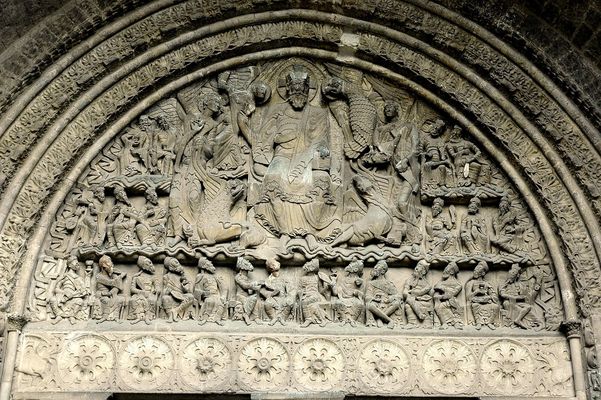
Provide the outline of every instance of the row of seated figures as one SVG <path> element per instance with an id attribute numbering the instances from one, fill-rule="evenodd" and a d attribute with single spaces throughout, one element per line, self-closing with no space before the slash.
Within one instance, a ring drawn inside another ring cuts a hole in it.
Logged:
<path id="1" fill-rule="evenodd" d="M 90 259 L 82 263 L 74 256 L 67 258 L 64 272 L 50 286 L 45 315 L 55 324 L 64 319 L 74 323 L 81 320 L 112 321 L 150 324 L 155 318 L 169 321 L 194 320 L 201 324 L 210 323 L 223 324 L 227 321 L 242 321 L 248 325 L 263 324 L 297 324 L 303 327 L 335 323 L 356 326 L 399 328 L 447 328 L 462 329 L 467 325 L 478 329 L 504 327 L 524 329 L 557 329 L 561 316 L 559 300 L 555 295 L 554 279 L 548 265 L 542 266 L 513 264 L 507 271 L 492 267 L 485 261 L 472 260 L 468 265 L 476 265 L 469 270 L 455 262 L 442 264 L 437 260 L 422 259 L 415 262 L 413 268 L 397 267 L 390 268 L 386 260 L 377 261 L 366 273 L 363 261 L 356 260 L 334 268 L 321 268 L 317 258 L 308 261 L 301 267 L 288 267 L 282 272 L 278 259 L 268 259 L 262 268 L 255 269 L 252 262 L 241 257 L 236 260 L 235 272 L 224 266 L 216 267 L 210 259 L 199 257 L 196 268 L 182 264 L 176 257 L 165 257 L 159 267 L 149 257 L 137 256 L 136 272 L 132 264 L 121 270 L 115 269 L 110 255 L 102 255 L 96 264 Z"/>

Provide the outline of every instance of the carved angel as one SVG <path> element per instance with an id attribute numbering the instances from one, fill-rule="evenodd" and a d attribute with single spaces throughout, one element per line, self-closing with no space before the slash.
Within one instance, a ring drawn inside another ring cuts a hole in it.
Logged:
<path id="1" fill-rule="evenodd" d="M 345 138 L 344 149 L 345 155 L 351 159 L 357 159 L 372 143 L 372 137 L 378 120 L 376 107 L 370 101 L 363 93 L 361 88 L 344 81 L 340 78 L 336 77 L 332 77 L 322 86 L 322 91 L 327 100 L 343 99 L 348 104 L 348 108 L 337 104 L 330 104 L 330 108 L 335 118 L 341 127 Z"/>

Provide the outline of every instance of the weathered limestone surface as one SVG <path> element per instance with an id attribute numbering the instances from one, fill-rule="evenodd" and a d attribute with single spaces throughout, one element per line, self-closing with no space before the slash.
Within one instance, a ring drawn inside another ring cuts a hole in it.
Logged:
<path id="1" fill-rule="evenodd" d="M 0 144 L 0 306 L 3 318 L 1 398 L 107 398 L 111 393 L 234 394 L 259 399 L 302 398 L 343 398 L 347 395 L 597 399 L 601 394 L 601 376 L 598 361 L 601 333 L 601 144 L 591 79 L 599 71 L 587 59 L 567 80 L 578 84 L 576 91 L 567 91 L 565 65 L 554 59 L 541 70 L 527 57 L 542 51 L 523 22 L 536 7 L 501 3 L 490 15 L 452 4 L 411 1 L 314 3 L 295 9 L 293 5 L 159 0 L 152 2 L 70 2 L 60 11 L 81 19 L 79 40 L 63 43 L 62 53 L 32 52 L 29 61 L 47 59 L 53 66 L 20 78 L 17 57 L 0 66 L 14 68 L 1 85 Z M 594 43 L 581 37 L 585 28 L 595 35 L 594 21 L 588 19 L 577 29 L 563 24 L 557 29 L 574 34 L 568 41 L 594 60 Z M 22 38 L 23 43 L 58 21 L 50 18 Z M 494 35 L 468 19 L 493 27 Z"/>

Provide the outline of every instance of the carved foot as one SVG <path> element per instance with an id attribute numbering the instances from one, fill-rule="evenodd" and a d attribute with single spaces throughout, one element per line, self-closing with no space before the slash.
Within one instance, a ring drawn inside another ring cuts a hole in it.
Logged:
<path id="1" fill-rule="evenodd" d="M 315 321 L 310 320 L 306 320 L 301 326 L 301 328 L 303 328 L 307 327 L 313 323 Z"/>

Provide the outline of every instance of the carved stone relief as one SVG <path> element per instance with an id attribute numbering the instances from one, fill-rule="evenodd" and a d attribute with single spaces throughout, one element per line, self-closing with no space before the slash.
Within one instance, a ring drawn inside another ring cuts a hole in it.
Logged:
<path id="1" fill-rule="evenodd" d="M 530 214 L 505 177 L 461 129 L 424 102 L 380 79 L 348 67 L 292 59 L 237 68 L 186 88 L 151 108 L 107 146 L 76 184 L 52 226 L 45 257 L 38 265 L 30 308 L 36 319 L 76 323 L 80 320 L 150 322 L 155 319 L 180 320 L 192 319 L 212 323 L 241 320 L 251 325 L 265 320 L 272 324 L 326 325 L 333 322 L 374 326 L 460 329 L 464 326 L 557 330 L 562 314 L 557 284 L 544 244 Z"/>
<path id="2" fill-rule="evenodd" d="M 499 339 L 524 334 L 557 340 L 563 313 L 555 271 L 535 221 L 506 176 L 464 132 L 462 128 L 425 101 L 383 79 L 346 66 L 295 58 L 256 64 L 225 71 L 184 88 L 146 110 L 103 149 L 72 188 L 50 229 L 32 284 L 28 308 L 36 326 L 52 329 L 119 326 L 119 332 L 56 342 L 65 349 L 58 357 L 44 338 L 32 339 L 30 348 L 51 368 L 69 371 L 58 383 L 38 378 L 52 375 L 46 370 L 30 375 L 32 391 L 84 387 L 100 390 L 116 386 L 125 391 L 269 392 L 290 390 L 401 393 L 568 396 L 572 389 L 555 372 L 570 362 L 557 347 L 554 358 L 536 342 Z M 155 335 L 126 333 L 128 329 L 142 332 L 148 324 L 181 333 Z M 212 332 L 242 328 L 262 335 L 216 337 Z M 412 340 L 402 337 L 410 328 L 432 337 Z M 535 368 L 543 371 L 536 386 L 526 383 Z M 331 337 L 314 335 L 335 330 L 350 333 Z M 483 339 L 458 340 L 463 333 Z M 189 331 L 205 332 L 196 338 Z"/>
<path id="3" fill-rule="evenodd" d="M 571 398 L 574 392 L 566 340 L 556 335 L 535 336 L 529 335 L 502 339 L 479 336 L 439 339 L 423 336 L 389 335 L 382 339 L 369 334 L 342 335 L 331 333 L 315 335 L 318 331 L 284 334 L 266 337 L 264 333 L 240 333 L 206 332 L 201 335 L 163 332 L 151 334 L 114 329 L 110 331 L 78 332 L 57 331 L 40 333 L 33 330 L 25 334 L 20 354 L 16 392 L 21 396 L 38 392 L 52 393 L 61 391 L 80 392 L 99 390 L 126 392 L 142 391 L 204 393 L 284 393 L 329 391 L 361 395 L 416 395 L 499 396 L 506 399 L 516 395 L 543 398 Z M 98 385 L 88 380 L 92 371 L 104 384 Z M 27 370 L 33 364 L 45 367 L 35 371 Z M 63 369 L 64 362 L 74 368 Z M 118 357 L 114 357 L 113 349 L 117 349 Z M 114 368 L 108 367 L 116 361 Z"/>

